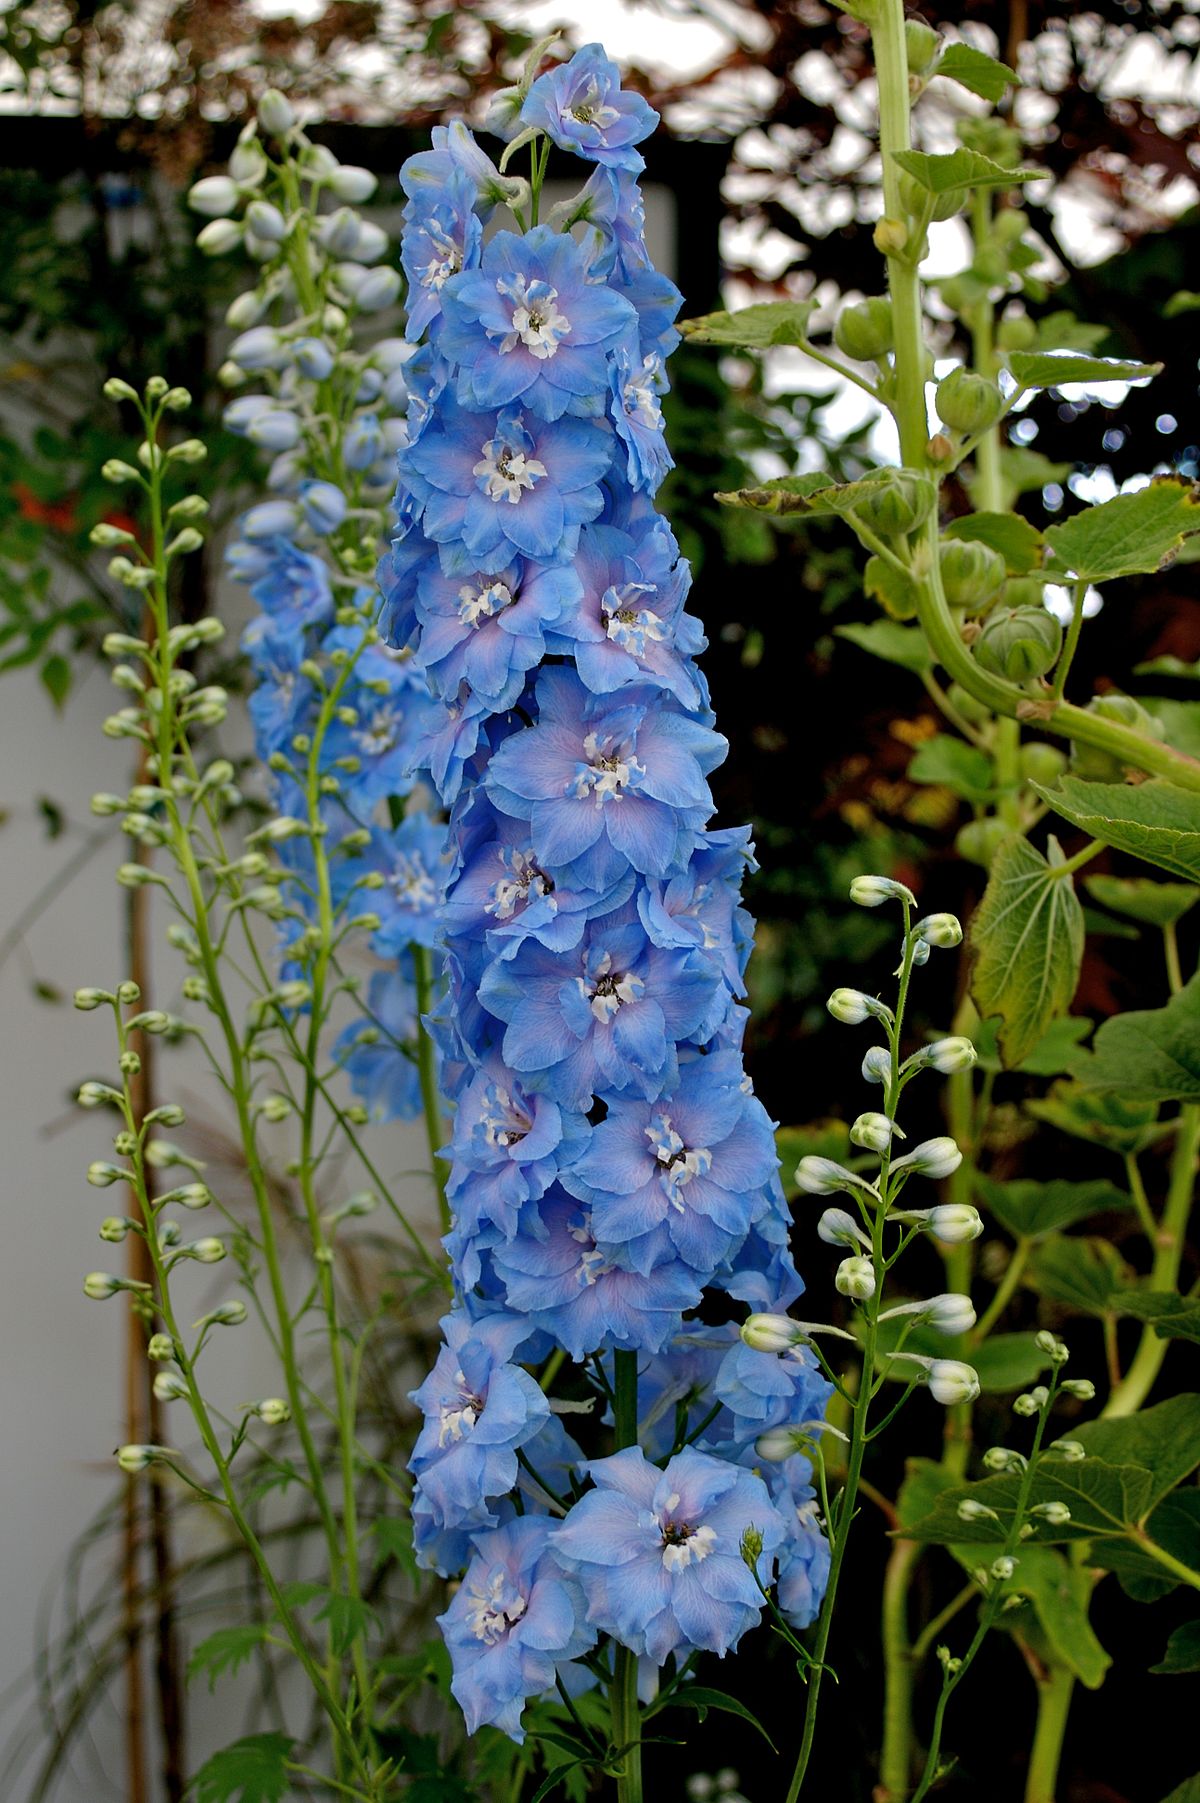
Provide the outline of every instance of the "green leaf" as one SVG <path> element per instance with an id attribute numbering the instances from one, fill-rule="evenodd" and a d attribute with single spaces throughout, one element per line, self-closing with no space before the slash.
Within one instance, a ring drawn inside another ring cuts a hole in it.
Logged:
<path id="1" fill-rule="evenodd" d="M 1087 1688 L 1098 1690 L 1112 1661 L 1095 1635 L 1088 1616 L 1093 1584 L 1088 1572 L 1074 1568 L 1062 1554 L 1053 1548 L 1026 1543 L 1020 1550 L 1017 1570 L 1008 1588 L 1026 1597 L 1035 1609 L 1055 1662 L 1074 1672 Z"/>
<path id="2" fill-rule="evenodd" d="M 379 1628 L 379 1619 L 375 1610 L 362 1599 L 330 1591 L 323 1605 L 316 1613 L 314 1620 L 328 1623 L 331 1649 L 339 1657 L 344 1656 L 356 1642 Z"/>
<path id="3" fill-rule="evenodd" d="M 1178 1626 L 1171 1634 L 1162 1661 L 1149 1669 L 1156 1674 L 1175 1675 L 1200 1671 L 1200 1620 Z M 1200 1796 L 1200 1780 L 1197 1784 L 1197 1796 Z"/>
<path id="4" fill-rule="evenodd" d="M 1194 759 L 1200 759 L 1200 702 L 1179 700 L 1162 697 L 1144 696 L 1139 698 L 1143 706 L 1162 725 L 1165 742 L 1174 749 Z M 1188 540 L 1186 548 L 1190 548 L 1192 541 Z"/>
<path id="5" fill-rule="evenodd" d="M 941 1463 L 927 1458 L 915 1457 L 907 1459 L 905 1466 L 905 1478 L 897 1497 L 897 1516 L 901 1528 L 920 1520 L 934 1509 L 938 1498 L 943 1491 L 956 1486 L 954 1478 Z"/>
<path id="6" fill-rule="evenodd" d="M 991 760 L 984 752 L 958 738 L 939 733 L 921 743 L 910 762 L 907 774 L 910 781 L 945 787 L 965 801 L 982 802 L 992 791 L 994 780 Z"/>
<path id="7" fill-rule="evenodd" d="M 1113 381 L 1131 381 L 1157 376 L 1164 366 L 1159 363 L 1147 364 L 1122 360 L 1079 355 L 1068 352 L 1014 352 L 1007 356 L 1011 373 L 1022 388 L 1051 388 L 1074 383 L 1089 383 Z"/>
<path id="8" fill-rule="evenodd" d="M 217 1679 L 224 1675 L 234 1675 L 243 1664 L 247 1663 L 267 1639 L 270 1631 L 264 1623 L 219 1629 L 195 1647 L 188 1662 L 187 1675 L 189 1683 L 202 1674 L 207 1676 L 210 1693 L 214 1690 Z"/>
<path id="9" fill-rule="evenodd" d="M 1134 674 L 1163 676 L 1188 681 L 1200 681 L 1200 660 L 1189 663 L 1174 655 L 1168 654 L 1134 666 Z"/>
<path id="10" fill-rule="evenodd" d="M 1157 1336 L 1163 1339 L 1179 1338 L 1200 1342 L 1200 1297 L 1186 1297 L 1176 1292 L 1158 1291 L 1134 1291 L 1122 1298 L 1120 1312 L 1152 1326 Z"/>
<path id="11" fill-rule="evenodd" d="M 775 515 L 822 514 L 833 510 L 819 505 L 810 506 L 808 496 L 829 490 L 827 478 L 821 474 L 811 472 L 803 475 L 773 478 L 753 488 L 735 491 L 718 491 L 714 498 L 723 506 L 743 508 Z"/>
<path id="12" fill-rule="evenodd" d="M 57 709 L 63 706 L 71 689 L 73 677 L 71 666 L 67 658 L 59 654 L 52 654 L 42 665 L 39 672 L 41 681 Z"/>
<path id="13" fill-rule="evenodd" d="M 917 611 L 916 588 L 909 576 L 882 558 L 872 555 L 868 560 L 864 573 L 864 590 L 868 597 L 878 602 L 890 619 L 905 620 L 915 617 Z"/>
<path id="14" fill-rule="evenodd" d="M 912 499 L 920 514 L 928 515 L 934 505 L 937 490 L 931 479 L 910 471 L 899 471 L 891 466 L 870 470 L 854 482 L 831 484 L 826 476 L 811 472 L 804 475 L 773 478 L 752 489 L 717 493 L 715 499 L 722 504 L 744 507 L 781 515 L 806 514 L 815 517 L 847 518 L 882 491 L 891 488 L 900 476 L 907 477 Z"/>
<path id="15" fill-rule="evenodd" d="M 835 629 L 836 636 L 843 638 L 879 659 L 903 667 L 918 676 L 932 671 L 933 660 L 926 637 L 920 627 L 907 627 L 886 618 L 864 623 L 852 623 Z"/>
<path id="16" fill-rule="evenodd" d="M 394 1561 L 416 1581 L 418 1574 L 414 1553 L 411 1518 L 406 1515 L 380 1516 L 371 1526 L 371 1534 L 375 1543 L 374 1564 L 376 1569 L 390 1561 Z"/>
<path id="17" fill-rule="evenodd" d="M 1081 1053 L 1074 1069 L 1079 1081 L 1089 1088 L 1119 1091 L 1124 1097 L 1157 1101 L 1200 1101 L 1200 973 L 1192 980 L 1162 1008 L 1118 1014 L 1103 1023 L 1096 1036 L 1092 1053 Z"/>
<path id="18" fill-rule="evenodd" d="M 1173 318 L 1186 312 L 1200 310 L 1200 294 L 1193 291 L 1180 290 L 1169 297 L 1163 307 L 1163 318 Z"/>
<path id="19" fill-rule="evenodd" d="M 951 522 L 944 530 L 943 537 L 981 542 L 1003 555 L 1009 574 L 1023 575 L 1039 567 L 1044 542 L 1042 534 L 1020 515 L 982 511 L 970 514 Z"/>
<path id="20" fill-rule="evenodd" d="M 1006 1067 L 1013 1068 L 1036 1046 L 1054 1016 L 1068 1009 L 1077 985 L 1084 946 L 1082 910 L 1070 878 L 1056 877 L 1054 868 L 1064 860 L 1055 839 L 1049 839 L 1050 863 L 1023 837 L 1015 835 L 1002 842 L 992 865 L 987 887 L 972 923 L 970 936 L 976 959 L 972 977 L 972 992 L 981 1016 L 1001 1016 L 998 1040 Z"/>
<path id="21" fill-rule="evenodd" d="M 1108 328 L 1082 321 L 1067 309 L 1059 309 L 1043 316 L 1037 322 L 1037 348 L 1047 351 L 1076 350 L 1091 351 L 1108 336 Z"/>
<path id="22" fill-rule="evenodd" d="M 1030 1487 L 1030 1504 L 1058 1500 L 1068 1503 L 1070 1521 L 1052 1524 L 1039 1517 L 1036 1538 L 1039 1544 L 1125 1539 L 1142 1518 L 1153 1481 L 1150 1473 L 1136 1466 L 1114 1466 L 1092 1457 L 1076 1463 L 1056 1458 L 1040 1463 Z M 1006 1537 L 1019 1500 L 1022 1478 L 1017 1474 L 1003 1474 L 944 1492 L 926 1517 L 905 1527 L 906 1537 L 949 1545 L 1001 1543 Z M 995 1511 L 998 1519 L 962 1520 L 957 1513 L 958 1503 L 968 1497 Z"/>
<path id="23" fill-rule="evenodd" d="M 1200 1576 L 1200 1489 L 1188 1486 L 1169 1493 L 1149 1514 L 1141 1533 L 1125 1541 L 1112 1540 L 1095 1549 L 1092 1556 L 1097 1565 L 1112 1570 L 1127 1593 L 1137 1601 L 1152 1602 L 1176 1589 L 1183 1579 L 1148 1551 L 1149 1541 Z"/>
<path id="24" fill-rule="evenodd" d="M 267 1732 L 246 1737 L 211 1756 L 200 1769 L 194 1780 L 197 1803 L 280 1803 L 288 1795 L 291 1779 L 286 1763 L 296 1743 L 293 1738 L 276 1732 Z"/>
<path id="25" fill-rule="evenodd" d="M 1200 530 L 1200 509 L 1190 484 L 1168 476 L 1154 480 L 1146 487 L 1131 494 L 1121 494 L 1084 510 L 1060 524 L 1048 528 L 1045 536 L 1049 552 L 1047 568 L 1084 582 L 1101 583 L 1132 574 L 1156 572 L 1188 534 Z"/>
<path id="26" fill-rule="evenodd" d="M 808 322 L 816 308 L 816 301 L 785 301 L 756 304 L 733 312 L 719 311 L 680 322 L 679 329 L 686 340 L 703 345 L 713 345 L 731 349 L 760 349 L 783 345 L 798 346 L 806 340 Z"/>
<path id="27" fill-rule="evenodd" d="M 894 152 L 894 162 L 931 193 L 937 196 L 969 188 L 990 187 L 1010 187 L 1024 181 L 1038 179 L 1044 172 L 1036 169 L 1007 167 L 978 152 L 961 147 L 948 154 L 931 154 L 908 150 Z"/>
<path id="28" fill-rule="evenodd" d="M 979 1175 L 976 1179 L 976 1194 L 993 1216 L 1015 1237 L 1038 1239 L 1103 1212 L 1128 1209 L 1131 1203 L 1123 1192 L 1104 1180 L 1070 1181 L 1066 1179 L 997 1181 Z"/>
<path id="29" fill-rule="evenodd" d="M 1111 1244 L 1101 1238 L 1052 1235 L 1036 1247 L 1030 1260 L 1029 1273 L 1032 1284 L 1044 1298 L 1074 1312 L 1103 1316 L 1114 1312 L 1111 1299 L 1129 1281 L 1129 1269 Z"/>
<path id="30" fill-rule="evenodd" d="M 1031 786 L 1055 811 L 1091 835 L 1118 850 L 1127 852 L 1192 882 L 1200 882 L 1200 803 L 1195 794 L 1159 778 L 1136 784 L 1108 784 L 1091 782 L 1067 775 L 1052 790 L 1034 782 Z"/>
<path id="31" fill-rule="evenodd" d="M 1047 1097 L 1025 1102 L 1026 1112 L 1073 1137 L 1109 1148 L 1121 1156 L 1142 1151 L 1165 1136 L 1173 1124 L 1158 1122 L 1158 1104 L 1130 1101 L 1120 1094 L 1091 1091 L 1074 1081 L 1056 1083 Z"/>
<path id="32" fill-rule="evenodd" d="M 1200 1774 L 1193 1778 L 1186 1781 L 1171 1792 L 1169 1796 L 1163 1799 L 1161 1803 L 1200 1803 Z"/>
<path id="33" fill-rule="evenodd" d="M 1070 1071 L 1071 1062 L 1081 1043 L 1092 1032 L 1094 1023 L 1085 1017 L 1064 1016 L 1053 1021 L 1034 1047 L 1015 1068 L 1021 1072 L 1042 1076 L 1060 1076 Z M 980 1022 L 972 1033 L 981 1069 L 998 1072 L 1003 1068 L 1000 1061 L 995 1020 Z"/>
<path id="34" fill-rule="evenodd" d="M 953 43 L 947 47 L 931 74 L 946 77 L 955 81 L 973 93 L 994 103 L 1002 98 L 1009 86 L 1020 83 L 1017 74 L 1007 65 L 967 44 Z"/>
<path id="35" fill-rule="evenodd" d="M 1083 879 L 1085 889 L 1100 905 L 1144 924 L 1161 928 L 1177 923 L 1200 899 L 1200 888 L 1190 884 L 1160 883 L 1148 878 L 1125 879 L 1106 875 L 1095 875 Z"/>
<path id="36" fill-rule="evenodd" d="M 777 1751 L 766 1730 L 756 1716 L 739 1700 L 717 1689 L 703 1687 L 688 1683 L 670 1692 L 658 1706 L 653 1705 L 643 1711 L 643 1720 L 649 1720 L 660 1708 L 684 1707 L 696 1710 L 702 1722 L 710 1709 L 733 1714 L 753 1726 L 775 1753 Z"/>
<path id="37" fill-rule="evenodd" d="M 1094 1420 L 1072 1431 L 1072 1438 L 1078 1439 L 1090 1454 L 1112 1464 L 1135 1464 L 1150 1472 L 1153 1482 L 1146 1507 L 1153 1508 L 1200 1464 L 1200 1395 L 1192 1393 L 1175 1396 L 1130 1416 Z"/>

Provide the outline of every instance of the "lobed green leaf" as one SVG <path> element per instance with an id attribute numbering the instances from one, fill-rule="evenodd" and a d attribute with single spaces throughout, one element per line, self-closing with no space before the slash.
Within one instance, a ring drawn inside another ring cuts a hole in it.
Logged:
<path id="1" fill-rule="evenodd" d="M 1055 875 L 1055 866 L 1063 861 L 1056 840 L 1050 839 L 1051 863 L 1023 837 L 1015 835 L 1002 843 L 994 859 L 986 890 L 972 923 L 970 937 L 975 956 L 971 990 L 982 1017 L 1000 1016 L 999 1047 L 1006 1066 L 1012 1068 L 1036 1046 L 1054 1016 L 1068 1009 L 1077 986 L 1084 945 L 1083 913 L 1071 880 Z"/>
<path id="2" fill-rule="evenodd" d="M 1158 778 L 1138 784 L 1095 783 L 1067 775 L 1053 788 L 1031 785 L 1055 811 L 1086 832 L 1118 850 L 1128 852 L 1192 882 L 1200 882 L 1200 806 L 1194 794 Z"/>

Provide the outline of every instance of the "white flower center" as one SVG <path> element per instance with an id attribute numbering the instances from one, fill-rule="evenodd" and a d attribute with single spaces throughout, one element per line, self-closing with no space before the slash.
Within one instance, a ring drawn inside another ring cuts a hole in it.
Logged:
<path id="1" fill-rule="evenodd" d="M 434 228 L 428 233 L 432 254 L 429 261 L 419 272 L 421 285 L 436 292 L 442 288 L 447 280 L 460 271 L 462 267 L 461 251 L 451 238 Z"/>
<path id="2" fill-rule="evenodd" d="M 616 972 L 612 968 L 611 954 L 605 952 L 596 968 L 596 975 L 590 985 L 584 978 L 576 979 L 581 993 L 588 1000 L 591 1012 L 600 1024 L 608 1024 L 623 1005 L 638 1001 L 644 992 L 644 982 L 631 973 Z"/>
<path id="3" fill-rule="evenodd" d="M 601 615 L 608 639 L 633 656 L 644 657 L 647 640 L 662 641 L 667 635 L 660 616 L 651 610 L 637 607 L 637 597 L 656 593 L 654 585 L 629 582 L 618 588 L 614 585 L 607 590 L 601 600 Z"/>
<path id="4" fill-rule="evenodd" d="M 485 620 L 494 616 L 513 603 L 516 597 L 503 581 L 497 579 L 477 588 L 468 583 L 459 588 L 459 617 L 461 622 L 474 630 Z"/>
<path id="5" fill-rule="evenodd" d="M 512 875 L 506 875 L 491 886 L 491 899 L 485 905 L 485 912 L 494 914 L 498 920 L 507 920 L 532 896 L 539 899 L 553 892 L 553 883 L 537 865 L 531 852 L 514 851 L 499 854 L 502 864 L 511 869 Z"/>
<path id="6" fill-rule="evenodd" d="M 401 903 L 417 909 L 429 908 L 435 905 L 437 898 L 437 885 L 427 869 L 419 853 L 399 854 L 396 868 L 390 878 L 390 886 Z"/>
<path id="7" fill-rule="evenodd" d="M 577 1273 L 580 1288 L 593 1286 L 599 1277 L 609 1274 L 614 1268 L 605 1258 L 596 1245 L 592 1236 L 590 1211 L 581 1210 L 568 1227 L 568 1233 L 582 1247 Z"/>
<path id="8" fill-rule="evenodd" d="M 642 370 L 637 374 L 630 376 L 623 386 L 622 401 L 626 414 L 639 425 L 647 429 L 656 430 L 662 426 L 663 418 L 657 387 L 662 366 L 661 359 L 654 353 L 643 358 Z"/>
<path id="9" fill-rule="evenodd" d="M 514 505 L 518 504 L 523 494 L 533 489 L 537 481 L 548 474 L 546 467 L 540 460 L 530 457 L 499 439 L 491 439 L 481 447 L 481 458 L 473 468 L 473 474 L 482 480 L 483 490 L 491 501 L 506 501 Z"/>
<path id="10" fill-rule="evenodd" d="M 580 124 L 593 126 L 600 132 L 620 121 L 619 111 L 601 100 L 597 83 L 593 79 L 570 108 L 568 116 Z"/>
<path id="11" fill-rule="evenodd" d="M 597 806 L 602 806 L 606 801 L 621 801 L 625 789 L 636 779 L 645 776 L 645 770 L 632 753 L 606 739 L 602 743 L 597 732 L 591 732 L 584 738 L 583 749 L 586 761 L 578 765 L 571 786 L 577 799 L 584 799 L 593 792 Z"/>
<path id="12" fill-rule="evenodd" d="M 671 1206 L 682 1213 L 684 1209 L 684 1202 L 680 1192 L 693 1177 L 707 1174 L 712 1164 L 712 1152 L 705 1148 L 689 1149 L 671 1123 L 669 1115 L 664 1111 L 654 1117 L 644 1131 L 660 1170 L 660 1177 Z"/>
<path id="13" fill-rule="evenodd" d="M 393 749 L 397 742 L 396 719 L 389 709 L 379 708 L 351 734 L 352 740 L 365 756 L 380 756 Z"/>
<path id="14" fill-rule="evenodd" d="M 515 1105 L 510 1094 L 497 1084 L 489 1084 L 485 1098 L 485 1109 L 480 1121 L 486 1144 L 504 1150 L 524 1140 L 532 1125 L 531 1119 Z"/>
<path id="15" fill-rule="evenodd" d="M 691 1562 L 701 1562 L 714 1550 L 718 1536 L 710 1526 L 696 1526 L 676 1520 L 673 1513 L 678 1507 L 681 1500 L 677 1492 L 666 1499 L 666 1518 L 659 1516 L 655 1520 L 660 1530 L 663 1549 L 663 1565 L 669 1573 L 686 1568 Z"/>
<path id="16" fill-rule="evenodd" d="M 557 290 L 541 280 L 531 280 L 519 275 L 497 281 L 497 291 L 513 302 L 512 330 L 500 340 L 501 353 L 511 352 L 518 343 L 524 344 L 538 360 L 548 360 L 556 354 L 560 341 L 571 331 L 571 322 L 557 306 Z"/>
<path id="17" fill-rule="evenodd" d="M 463 1371 L 457 1370 L 454 1380 L 458 1388 L 457 1407 L 453 1401 L 440 1404 L 438 1446 L 443 1448 L 460 1440 L 473 1429 L 484 1407 L 484 1400 L 468 1391 Z"/>
<path id="18" fill-rule="evenodd" d="M 503 1569 L 494 1570 L 485 1587 L 472 1586 L 468 1593 L 470 1600 L 467 1610 L 467 1621 L 475 1638 L 490 1646 L 501 1640 L 526 1611 L 526 1601 Z"/>

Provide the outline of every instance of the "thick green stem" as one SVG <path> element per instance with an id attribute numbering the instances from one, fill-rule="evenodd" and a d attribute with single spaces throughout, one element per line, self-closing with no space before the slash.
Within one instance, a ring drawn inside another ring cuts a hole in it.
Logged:
<path id="1" fill-rule="evenodd" d="M 1027 1775 L 1024 1803 L 1054 1803 L 1064 1738 L 1074 1690 L 1074 1675 L 1067 1667 L 1052 1666 L 1038 1683 L 1038 1704 L 1036 1730 Z"/>
<path id="2" fill-rule="evenodd" d="M 923 1549 L 917 1542 L 900 1539 L 894 1543 L 885 1575 L 882 1604 L 882 1640 L 885 1663 L 883 1733 L 876 1803 L 902 1803 L 910 1788 L 913 1762 L 912 1708 L 916 1665 L 908 1633 L 908 1597 L 912 1576 Z"/>
<path id="3" fill-rule="evenodd" d="M 1182 1108 L 1171 1161 L 1169 1185 L 1164 1211 L 1155 1236 L 1155 1253 L 1148 1285 L 1151 1290 L 1174 1290 L 1178 1284 L 1193 1199 L 1198 1160 L 1200 1156 L 1200 1105 L 1190 1104 Z M 1105 1417 L 1124 1417 L 1137 1412 L 1149 1394 L 1163 1364 L 1170 1342 L 1159 1337 L 1149 1324 L 1144 1328 L 1134 1360 L 1121 1382 L 1113 1390 L 1103 1411 Z"/>
<path id="4" fill-rule="evenodd" d="M 614 1670 L 610 1696 L 612 1734 L 614 1745 L 620 1752 L 617 1786 L 618 1803 L 643 1803 L 640 1738 L 640 1714 L 637 1690 L 638 1664 L 636 1655 L 627 1648 L 614 1644 Z M 616 1351 L 614 1355 L 614 1412 L 615 1442 L 617 1451 L 638 1443 L 638 1356 L 636 1352 Z"/>

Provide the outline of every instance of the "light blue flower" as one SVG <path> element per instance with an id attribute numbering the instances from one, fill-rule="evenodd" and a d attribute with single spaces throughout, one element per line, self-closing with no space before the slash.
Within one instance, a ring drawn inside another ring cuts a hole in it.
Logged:
<path id="1" fill-rule="evenodd" d="M 332 1048 L 333 1063 L 340 1064 L 348 1080 L 352 1094 L 365 1106 L 373 1122 L 415 1118 L 422 1105 L 417 1053 L 417 1005 L 411 977 L 400 965 L 395 969 L 375 971 L 370 979 L 365 1021 L 351 1022 L 336 1039 Z"/>
<path id="2" fill-rule="evenodd" d="M 451 278 L 478 264 L 483 229 L 476 211 L 477 187 L 464 167 L 453 168 L 443 186 L 416 186 L 407 209 L 401 244 L 401 263 L 408 280 L 408 313 L 405 336 L 415 341 L 440 319 L 444 287 Z"/>
<path id="3" fill-rule="evenodd" d="M 576 601 L 582 586 L 578 574 L 570 568 L 518 558 L 498 572 L 447 575 L 438 564 L 424 564 L 417 579 L 416 615 L 421 627 L 421 661 L 438 692 L 455 693 L 461 680 L 498 712 L 511 705 L 520 694 L 527 672 L 541 662 L 547 650 L 546 632 L 559 621 L 568 605 Z"/>
<path id="4" fill-rule="evenodd" d="M 587 160 L 637 171 L 644 167 L 642 157 L 632 147 L 652 133 L 660 118 L 641 96 L 621 90 L 620 71 L 597 42 L 583 47 L 567 62 L 541 75 L 532 85 L 519 115 L 522 124 L 543 129 L 560 148 L 571 150 Z"/>
<path id="5" fill-rule="evenodd" d="M 485 1724 L 497 1727 L 519 1744 L 525 1738 L 520 1719 L 525 1702 L 553 1687 L 557 1668 L 577 1658 L 595 1644 L 596 1634 L 584 1623 L 582 1590 L 557 1561 L 550 1544 L 551 1524 L 544 1516 L 526 1515 L 497 1528 L 474 1535 L 475 1553 L 447 1611 L 438 1619 L 453 1661 L 451 1690 L 462 1709 L 470 1734 Z"/>
<path id="6" fill-rule="evenodd" d="M 628 1448 L 608 1458 L 591 1461 L 587 1469 L 595 1485 L 552 1530 L 550 1542 L 560 1560 L 579 1577 L 587 1599 L 587 1620 L 634 1652 L 661 1662 L 702 1649 L 724 1656 L 759 1618 L 764 1599 L 741 1553 L 743 1537 L 751 1527 L 761 1536 L 762 1550 L 755 1565 L 764 1583 L 769 1583 L 777 1551 L 784 1541 L 787 1530 L 761 1479 L 725 1461 L 689 1448 L 673 1456 L 661 1472 L 638 1448 Z"/>

